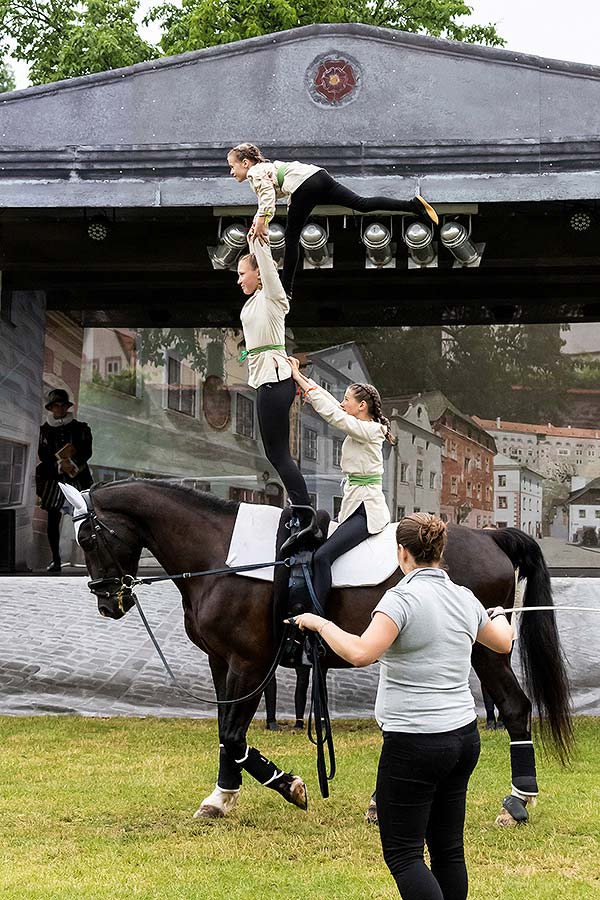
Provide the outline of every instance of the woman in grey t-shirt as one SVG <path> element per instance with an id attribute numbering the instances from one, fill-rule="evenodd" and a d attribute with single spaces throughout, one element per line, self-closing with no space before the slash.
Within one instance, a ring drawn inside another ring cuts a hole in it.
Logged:
<path id="1" fill-rule="evenodd" d="M 452 582 L 441 566 L 447 526 L 436 516 L 416 512 L 402 520 L 397 527 L 398 560 L 405 577 L 383 597 L 373 612 L 371 624 L 361 636 L 353 635 L 320 616 L 305 614 L 294 619 L 300 628 L 318 632 L 335 653 L 358 667 L 380 660 L 381 666 L 375 713 L 384 738 L 377 779 L 378 818 L 384 857 L 404 900 L 466 900 L 468 888 L 463 839 L 466 795 L 469 778 L 478 760 L 480 746 L 473 701 L 468 684 L 472 644 L 475 640 L 500 653 L 510 652 L 514 634 L 501 606 L 486 612 L 471 591 Z M 431 869 L 424 862 L 424 842 L 430 853 Z"/>

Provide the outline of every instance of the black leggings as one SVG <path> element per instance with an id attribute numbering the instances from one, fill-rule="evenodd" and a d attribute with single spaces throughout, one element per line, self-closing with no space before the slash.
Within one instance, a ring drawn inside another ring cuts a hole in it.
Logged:
<path id="1" fill-rule="evenodd" d="M 395 880 L 403 900 L 466 900 L 468 888 L 463 839 L 467 785 L 479 757 L 480 741 L 475 720 L 468 725 L 445 733 L 422 733 L 384 732 L 384 743 L 379 763 L 376 794 L 380 836 L 385 860 Z M 430 856 L 431 870 L 424 862 L 423 853 L 426 840 Z"/>
<path id="2" fill-rule="evenodd" d="M 355 510 L 315 552 L 313 558 L 313 584 L 321 605 L 325 607 L 331 590 L 332 583 L 331 566 L 336 559 L 368 538 L 367 517 L 363 503 Z"/>
<path id="3" fill-rule="evenodd" d="M 277 471 L 286 489 L 292 504 L 310 505 L 310 500 L 305 481 L 296 463 L 291 456 L 289 446 L 289 411 L 296 395 L 296 386 L 294 380 L 289 378 L 282 381 L 263 384 L 257 390 L 257 409 L 259 426 L 267 458 Z"/>
<path id="4" fill-rule="evenodd" d="M 396 200 L 382 196 L 362 197 L 339 183 L 326 171 L 322 169 L 308 178 L 292 195 L 289 206 L 285 236 L 285 254 L 281 282 L 287 294 L 291 293 L 299 256 L 299 244 L 301 232 L 315 206 L 325 204 L 342 206 L 362 213 L 378 211 L 417 212 L 414 200 Z"/>
<path id="5" fill-rule="evenodd" d="M 48 540 L 52 554 L 53 563 L 60 563 L 61 559 L 60 554 L 60 526 L 62 513 L 60 508 L 47 510 L 47 534 Z"/>

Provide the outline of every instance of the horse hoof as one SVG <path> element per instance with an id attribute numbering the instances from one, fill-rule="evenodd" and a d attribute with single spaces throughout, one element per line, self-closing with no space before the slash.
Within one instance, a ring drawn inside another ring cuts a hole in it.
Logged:
<path id="1" fill-rule="evenodd" d="M 291 802 L 302 810 L 306 810 L 308 805 L 308 799 L 306 786 L 302 779 L 298 776 L 295 776 L 290 785 L 290 794 Z"/>
<path id="2" fill-rule="evenodd" d="M 526 803 L 518 797 L 509 794 L 502 802 L 502 810 L 496 819 L 495 824 L 501 827 L 513 827 L 527 822 L 529 817 L 526 807 Z"/>
<path id="3" fill-rule="evenodd" d="M 203 819 L 212 820 L 222 818 L 226 815 L 223 810 L 217 807 L 210 805 L 201 805 L 199 809 L 193 814 L 193 819 Z"/>
<path id="4" fill-rule="evenodd" d="M 516 827 L 519 823 L 503 808 L 498 815 L 495 820 L 495 825 L 499 827 Z"/>
<path id="5" fill-rule="evenodd" d="M 289 774 L 284 775 L 282 781 L 278 790 L 286 800 L 301 809 L 306 810 L 308 805 L 308 801 L 306 785 L 300 777 Z"/>
<path id="6" fill-rule="evenodd" d="M 371 800 L 368 808 L 365 814 L 364 819 L 365 823 L 374 825 L 378 825 L 378 821 L 377 806 L 375 801 Z"/>
<path id="7" fill-rule="evenodd" d="M 505 797 L 502 802 L 502 806 L 511 816 L 517 823 L 527 822 L 529 815 L 526 808 L 526 802 L 519 797 L 512 794 Z"/>

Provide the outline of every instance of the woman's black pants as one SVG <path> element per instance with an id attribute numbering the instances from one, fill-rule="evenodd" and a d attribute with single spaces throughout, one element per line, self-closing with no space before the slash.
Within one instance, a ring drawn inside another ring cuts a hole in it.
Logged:
<path id="1" fill-rule="evenodd" d="M 476 720 L 462 728 L 442 733 L 385 732 L 377 779 L 377 805 L 380 835 L 385 860 L 397 884 L 401 897 L 405 900 L 466 900 L 468 888 L 463 839 L 467 785 L 479 757 L 480 741 Z M 424 863 L 424 842 L 430 853 L 431 869 Z"/>
<path id="2" fill-rule="evenodd" d="M 414 200 L 395 200 L 381 196 L 363 197 L 340 184 L 326 170 L 319 170 L 307 179 L 292 195 L 288 210 L 285 238 L 285 254 L 281 281 L 286 293 L 291 294 L 295 274 L 299 258 L 299 244 L 301 232 L 315 206 L 324 204 L 342 206 L 359 212 L 390 211 L 413 213 L 418 211 Z"/>
<path id="3" fill-rule="evenodd" d="M 336 559 L 368 538 L 367 517 L 363 503 L 350 515 L 316 551 L 313 556 L 313 583 L 316 594 L 323 607 L 325 607 L 331 590 L 332 584 L 331 566 Z"/>
<path id="4" fill-rule="evenodd" d="M 263 384 L 257 390 L 257 410 L 259 426 L 267 458 L 277 471 L 286 489 L 292 504 L 310 505 L 310 499 L 305 481 L 296 463 L 291 456 L 289 446 L 289 411 L 296 395 L 296 386 L 294 380 L 289 378 L 282 381 Z"/>

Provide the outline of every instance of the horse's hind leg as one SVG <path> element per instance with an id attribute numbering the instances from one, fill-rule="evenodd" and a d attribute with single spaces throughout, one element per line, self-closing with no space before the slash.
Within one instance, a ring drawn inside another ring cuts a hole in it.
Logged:
<path id="1" fill-rule="evenodd" d="M 511 776 L 511 792 L 502 802 L 502 809 L 496 820 L 496 824 L 510 826 L 528 821 L 527 805 L 534 806 L 538 793 L 534 749 L 531 739 L 531 703 L 521 688 L 511 668 L 509 656 L 495 653 L 479 644 L 474 645 L 472 657 L 473 666 L 481 682 L 493 699 L 498 708 L 510 738 Z"/>

